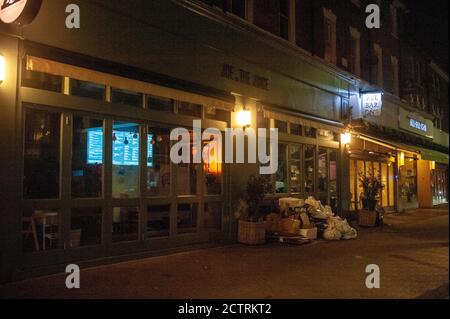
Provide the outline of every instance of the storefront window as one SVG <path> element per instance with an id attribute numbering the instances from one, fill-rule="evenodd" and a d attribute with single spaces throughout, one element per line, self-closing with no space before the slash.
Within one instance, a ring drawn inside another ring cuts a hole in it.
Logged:
<path id="1" fill-rule="evenodd" d="M 155 206 L 148 206 L 147 213 L 147 237 L 151 238 L 156 237 L 168 237 L 170 232 L 170 205 L 157 205 Z"/>
<path id="2" fill-rule="evenodd" d="M 148 194 L 151 196 L 165 196 L 170 194 L 171 176 L 170 145 L 170 129 L 165 129 L 148 127 L 147 166 L 147 184 Z"/>
<path id="3" fill-rule="evenodd" d="M 304 189 L 306 194 L 314 194 L 315 190 L 315 146 L 309 145 L 305 145 L 304 148 L 304 179 L 305 177 L 304 184 Z"/>
<path id="4" fill-rule="evenodd" d="M 289 145 L 289 153 L 290 157 L 289 161 L 290 183 L 291 193 L 300 193 L 301 191 L 301 145 Z"/>
<path id="5" fill-rule="evenodd" d="M 32 209 L 24 211 L 22 219 L 22 243 L 24 252 L 32 252 L 53 250 L 59 248 L 59 243 L 60 231 L 59 224 L 60 220 L 59 212 L 54 210 L 30 210 Z"/>
<path id="6" fill-rule="evenodd" d="M 333 211 L 337 211 L 338 206 L 337 189 L 337 166 L 338 152 L 335 150 L 330 150 L 329 153 L 329 193 L 330 201 L 329 205 L 332 207 Z"/>
<path id="7" fill-rule="evenodd" d="M 290 126 L 290 134 L 292 135 L 301 136 L 303 135 L 302 130 L 302 126 L 298 124 L 295 124 L 291 123 Z"/>
<path id="8" fill-rule="evenodd" d="M 139 215 L 137 207 L 113 207 L 112 239 L 112 243 L 130 241 L 134 241 L 138 240 L 138 235 Z"/>
<path id="9" fill-rule="evenodd" d="M 350 160 L 349 172 L 350 184 L 351 202 L 351 206 L 350 210 L 354 211 L 355 210 L 357 209 L 357 205 L 358 197 L 356 186 L 357 175 L 356 172 L 355 162 L 354 160 Z"/>
<path id="10" fill-rule="evenodd" d="M 394 164 L 393 166 L 390 162 L 388 165 L 388 174 L 389 198 L 389 206 L 391 206 L 391 207 L 395 206 L 395 201 L 394 182 Z"/>
<path id="11" fill-rule="evenodd" d="M 276 120 L 274 121 L 275 125 L 275 129 L 276 128 L 278 129 L 278 133 L 283 133 L 287 134 L 288 132 L 288 126 L 287 122 Z"/>
<path id="12" fill-rule="evenodd" d="M 179 102 L 178 111 L 179 114 L 191 116 L 198 118 L 201 118 L 202 116 L 202 105 L 186 102 Z"/>
<path id="13" fill-rule="evenodd" d="M 386 163 L 382 163 L 381 166 L 381 182 L 383 186 L 383 188 L 381 192 L 382 202 L 382 206 L 385 207 L 389 206 L 389 204 L 388 199 L 389 201 L 388 195 L 389 187 L 388 182 L 387 178 L 388 179 L 387 165 Z"/>
<path id="14" fill-rule="evenodd" d="M 357 190 L 357 200 L 358 206 L 357 204 L 357 209 L 360 209 L 362 206 L 363 189 L 362 184 L 360 180 L 360 176 L 365 174 L 365 171 L 364 162 L 360 160 L 357 160 L 356 163 L 356 170 Z"/>
<path id="15" fill-rule="evenodd" d="M 197 232 L 197 224 L 198 204 L 194 203 L 192 204 L 178 204 L 177 217 L 177 234 L 193 233 Z"/>
<path id="16" fill-rule="evenodd" d="M 113 126 L 112 149 L 113 147 L 112 158 L 112 192 L 114 198 L 135 198 L 139 196 L 139 156 L 140 152 L 139 137 L 139 125 L 134 123 L 118 122 L 114 122 Z"/>
<path id="17" fill-rule="evenodd" d="M 206 194 L 221 194 L 222 190 L 222 169 L 221 156 L 222 152 L 220 143 L 216 141 L 221 138 L 217 135 L 214 139 L 212 136 L 210 141 L 203 141 L 203 155 L 208 158 L 208 161 L 204 161 L 203 167 L 204 179 Z"/>
<path id="18" fill-rule="evenodd" d="M 217 231 L 222 229 L 222 203 L 220 202 L 212 202 L 210 203 L 205 203 L 204 208 L 204 227 L 206 231 Z"/>
<path id="19" fill-rule="evenodd" d="M 26 87 L 51 91 L 61 93 L 62 91 L 62 77 L 45 73 L 30 70 L 26 70 L 26 60 L 24 60 L 22 78 L 22 85 Z"/>
<path id="20" fill-rule="evenodd" d="M 70 239 L 69 243 L 70 247 L 74 248 L 82 246 L 98 245 L 101 244 L 102 236 L 102 208 L 73 208 L 71 214 L 71 224 Z"/>
<path id="21" fill-rule="evenodd" d="M 173 113 L 174 111 L 174 100 L 160 97 L 158 97 L 151 95 L 147 95 L 147 108 L 150 110 Z"/>
<path id="22" fill-rule="evenodd" d="M 317 134 L 317 130 L 315 128 L 309 127 L 304 127 L 304 136 L 312 138 L 316 138 Z"/>
<path id="23" fill-rule="evenodd" d="M 213 107 L 206 107 L 205 110 L 205 117 L 209 119 L 225 122 L 227 122 L 230 114 L 231 113 L 224 110 Z"/>
<path id="24" fill-rule="evenodd" d="M 275 175 L 276 176 L 275 189 L 276 193 L 288 193 L 287 174 L 287 145 L 285 144 L 279 144 L 278 149 L 279 153 L 278 158 L 278 169 Z"/>
<path id="25" fill-rule="evenodd" d="M 60 153 L 60 129 L 61 113 L 45 111 L 27 108 L 25 112 L 24 163 L 24 177 L 23 188 L 24 198 L 31 199 L 50 199 L 59 197 Z"/>
<path id="26" fill-rule="evenodd" d="M 190 153 L 190 163 L 184 163 L 182 162 L 176 165 L 177 195 L 193 195 L 197 194 L 197 170 L 198 164 L 194 163 L 193 164 L 193 160 L 195 153 L 201 151 L 196 149 L 191 141 L 193 140 L 192 138 L 193 132 L 190 132 L 191 136 L 189 143 Z"/>
<path id="27" fill-rule="evenodd" d="M 404 165 L 401 166 L 399 170 L 399 184 L 400 196 L 404 205 L 408 206 L 408 204 L 415 203 L 417 200 L 417 161 L 413 158 L 405 158 Z"/>
<path id="28" fill-rule="evenodd" d="M 72 196 L 80 198 L 98 197 L 102 197 L 102 183 L 104 135 L 103 124 L 103 120 L 75 116 L 73 120 L 72 155 Z"/>
<path id="29" fill-rule="evenodd" d="M 328 188 L 328 169 L 327 165 L 328 163 L 327 154 L 327 150 L 322 148 L 319 148 L 318 163 L 318 191 L 321 192 L 327 192 Z M 326 200 L 325 203 L 327 202 Z"/>
<path id="30" fill-rule="evenodd" d="M 142 107 L 143 97 L 142 93 L 139 93 L 131 91 L 114 88 L 112 88 L 111 91 L 111 102 L 114 103 L 123 104 L 136 107 Z"/>
<path id="31" fill-rule="evenodd" d="M 70 91 L 71 95 L 99 100 L 105 100 L 106 85 L 105 85 L 73 79 L 70 79 Z"/>

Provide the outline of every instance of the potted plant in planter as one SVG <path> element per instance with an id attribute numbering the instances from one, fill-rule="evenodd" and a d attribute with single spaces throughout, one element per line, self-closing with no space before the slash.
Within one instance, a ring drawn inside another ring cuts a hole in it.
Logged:
<path id="1" fill-rule="evenodd" d="M 359 213 L 359 224 L 362 226 L 375 226 L 376 220 L 376 214 L 375 210 L 379 197 L 380 191 L 382 190 L 383 186 L 380 179 L 373 174 L 363 175 L 365 174 L 359 174 L 359 180 L 361 183 L 363 190 L 361 195 L 362 209 Z"/>
<path id="2" fill-rule="evenodd" d="M 251 245 L 261 244 L 265 242 L 265 223 L 260 212 L 260 208 L 266 194 L 271 192 L 272 188 L 266 177 L 258 176 L 251 176 L 248 180 L 243 198 L 241 199 L 237 213 L 238 221 L 238 242 Z"/>
<path id="3" fill-rule="evenodd" d="M 380 191 L 382 190 L 383 186 L 380 179 L 373 174 L 366 175 L 360 174 L 359 180 L 360 180 L 363 189 L 362 200 L 363 208 L 370 211 L 374 211 L 379 197 Z"/>

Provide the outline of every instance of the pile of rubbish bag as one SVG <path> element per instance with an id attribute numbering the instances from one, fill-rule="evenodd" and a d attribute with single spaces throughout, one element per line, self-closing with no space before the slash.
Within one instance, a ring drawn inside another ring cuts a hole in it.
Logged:
<path id="1" fill-rule="evenodd" d="M 353 239 L 357 238 L 357 231 L 348 224 L 347 220 L 343 220 L 340 216 L 335 216 L 330 206 L 323 206 L 320 201 L 315 199 L 314 197 L 310 196 L 304 202 L 305 206 L 308 206 L 307 210 L 309 214 L 314 221 L 316 225 L 322 233 L 322 237 L 326 240 L 346 240 Z"/>

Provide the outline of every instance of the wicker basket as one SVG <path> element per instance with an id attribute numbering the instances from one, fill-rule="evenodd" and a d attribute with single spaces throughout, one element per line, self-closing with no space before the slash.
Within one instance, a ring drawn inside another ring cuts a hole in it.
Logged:
<path id="1" fill-rule="evenodd" d="M 360 226 L 373 227 L 376 225 L 376 218 L 377 214 L 375 211 L 361 210 L 358 213 L 358 223 Z"/>
<path id="2" fill-rule="evenodd" d="M 238 225 L 238 242 L 249 245 L 257 245 L 265 243 L 266 227 L 264 221 L 260 222 L 250 222 L 242 220 L 239 220 Z"/>
<path id="3" fill-rule="evenodd" d="M 289 218 L 284 218 L 280 220 L 279 225 L 279 233 L 287 235 L 287 234 L 294 235 L 299 235 L 300 225 L 300 220 L 293 219 Z"/>

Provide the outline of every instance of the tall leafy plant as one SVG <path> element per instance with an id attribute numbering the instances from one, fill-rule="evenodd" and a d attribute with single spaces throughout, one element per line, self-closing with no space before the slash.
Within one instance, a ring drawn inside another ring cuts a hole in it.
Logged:
<path id="1" fill-rule="evenodd" d="M 263 202 L 264 198 L 266 194 L 272 192 L 272 186 L 270 182 L 267 177 L 251 175 L 247 183 L 244 195 L 240 201 L 240 205 L 238 209 L 238 218 L 250 221 L 256 221 L 262 218 L 260 212 L 260 208 Z"/>

